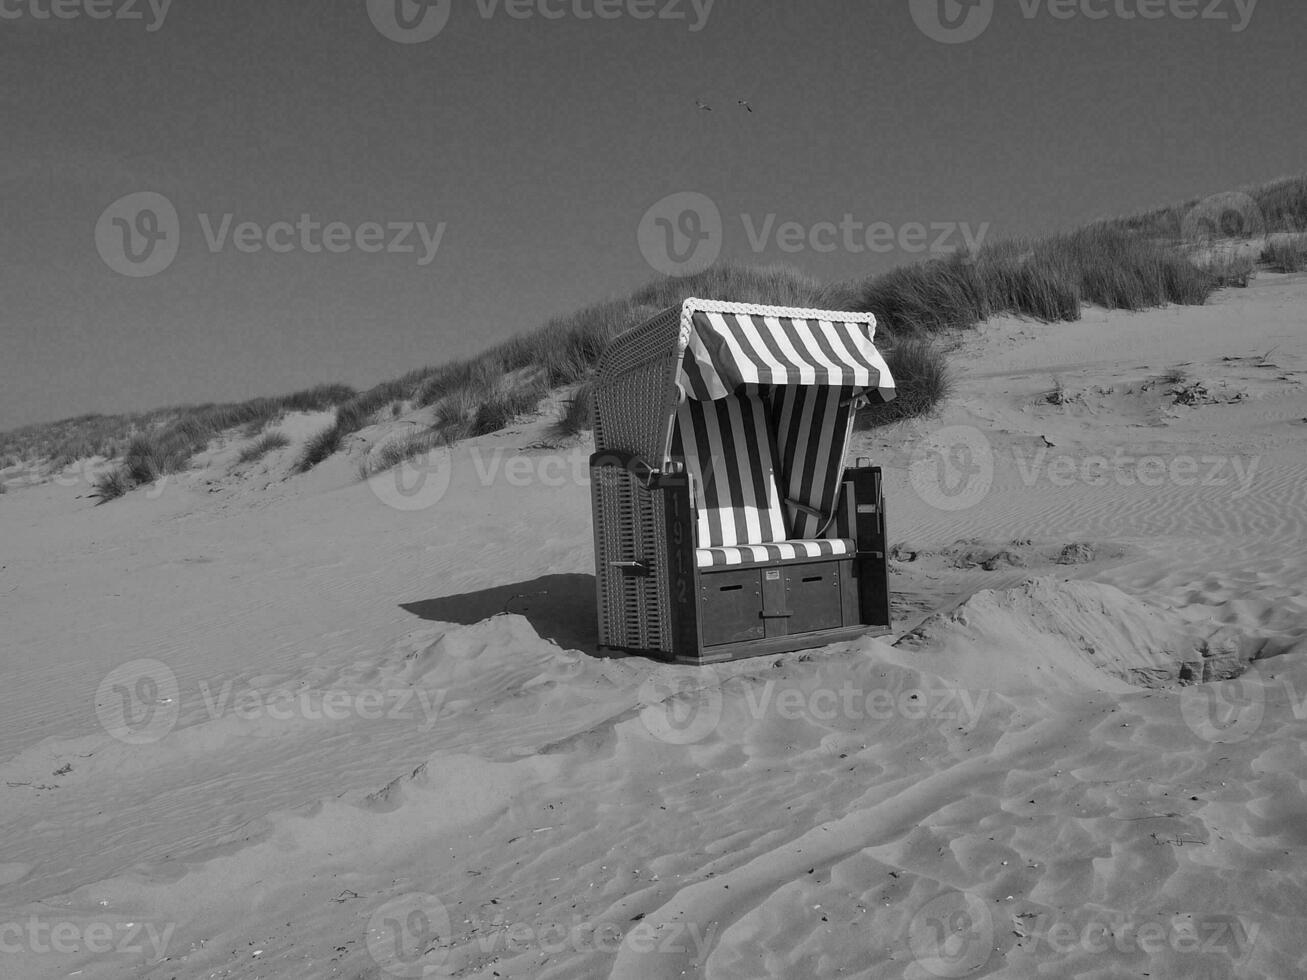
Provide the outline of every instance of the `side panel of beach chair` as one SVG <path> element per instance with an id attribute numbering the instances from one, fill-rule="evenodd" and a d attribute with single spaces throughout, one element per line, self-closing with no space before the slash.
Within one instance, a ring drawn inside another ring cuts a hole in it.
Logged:
<path id="1" fill-rule="evenodd" d="M 591 487 L 595 518 L 596 584 L 600 645 L 626 649 L 670 652 L 668 593 L 665 582 L 666 540 L 662 532 L 667 522 L 664 497 L 660 491 L 649 491 L 628 461 L 630 457 L 597 454 L 591 461 Z"/>
<path id="2" fill-rule="evenodd" d="M 873 466 L 866 459 L 858 459 L 857 465 L 846 470 L 829 533 L 838 537 L 855 539 L 856 548 L 853 572 L 857 581 L 860 622 L 887 632 L 891 625 L 890 597 L 887 554 L 888 550 L 886 517 L 881 468 Z"/>
<path id="3" fill-rule="evenodd" d="M 604 351 L 591 398 L 591 417 L 596 449 L 590 465 L 596 560 L 596 596 L 600 645 L 667 655 L 674 653 L 670 632 L 670 585 L 665 554 L 668 517 L 664 491 L 650 487 L 648 477 L 666 459 L 678 393 L 676 377 L 684 347 L 680 308 L 672 308 L 613 339 Z"/>

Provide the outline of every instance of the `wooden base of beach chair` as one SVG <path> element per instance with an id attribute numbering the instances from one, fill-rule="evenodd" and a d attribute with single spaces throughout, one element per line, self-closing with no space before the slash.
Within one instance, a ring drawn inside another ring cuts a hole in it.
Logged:
<path id="1" fill-rule="evenodd" d="M 705 648 L 701 656 L 658 657 L 675 663 L 696 666 L 818 648 L 832 644 L 870 636 L 880 636 L 891 632 L 888 628 L 859 627 L 854 627 L 828 630 L 780 638 Z"/>
<path id="2" fill-rule="evenodd" d="M 875 632 L 889 632 L 888 621 L 878 629 L 862 622 L 860 587 L 869 570 L 868 563 L 855 558 L 838 559 L 749 568 L 703 570 L 699 576 L 698 605 L 700 644 L 697 650 L 679 652 L 674 659 L 684 663 L 709 663 L 818 647 Z"/>
<path id="3" fill-rule="evenodd" d="M 662 476 L 645 489 L 640 470 L 628 456 L 598 454 L 590 460 L 595 487 L 622 485 L 625 504 L 610 492 L 609 509 L 661 522 L 661 528 L 628 540 L 645 542 L 639 555 L 612 558 L 598 580 L 602 646 L 686 664 L 704 664 L 813 648 L 868 635 L 883 635 L 891 629 L 884 502 L 880 467 L 860 466 L 845 470 L 833 532 L 856 543 L 854 554 L 699 568 L 695 538 L 695 515 L 689 481 L 682 475 Z M 660 623 L 644 635 L 655 642 L 641 643 L 630 622 Z M 627 625 L 626 642 L 602 631 Z M 603 610 L 620 610 L 623 615 L 604 617 Z"/>
<path id="4" fill-rule="evenodd" d="M 882 635 L 891 629 L 886 551 L 885 516 L 880 470 L 877 466 L 846 469 L 841 504 L 844 516 L 836 528 L 857 543 L 855 555 L 734 567 L 695 568 L 692 577 L 673 578 L 673 596 L 684 594 L 684 601 L 673 602 L 674 649 L 649 653 L 682 663 L 703 664 L 818 647 L 867 635 Z M 669 520 L 682 514 L 689 495 L 669 506 Z"/>

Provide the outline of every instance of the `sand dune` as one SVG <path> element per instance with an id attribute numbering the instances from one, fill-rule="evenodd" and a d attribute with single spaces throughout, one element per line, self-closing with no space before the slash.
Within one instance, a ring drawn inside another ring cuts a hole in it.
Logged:
<path id="1" fill-rule="evenodd" d="M 588 498 L 579 480 L 587 447 L 540 448 L 545 424 L 525 423 L 432 460 L 426 476 L 449 487 L 427 506 L 402 510 L 385 481 L 359 482 L 348 455 L 287 480 L 291 449 L 233 472 L 234 444 L 167 486 L 95 508 L 86 485 L 24 487 L 5 496 L 0 605 L 6 624 L 0 770 L 0 973 L 25 978 L 376 977 L 1298 977 L 1307 971 L 1307 591 L 1306 278 L 1264 275 L 1251 289 L 1220 293 L 1209 307 L 1129 315 L 1090 310 L 1077 325 L 994 321 L 960 342 L 961 387 L 943 417 L 857 437 L 887 471 L 899 635 L 695 670 L 595 654 Z M 404 422 L 360 432 L 354 457 Z"/>

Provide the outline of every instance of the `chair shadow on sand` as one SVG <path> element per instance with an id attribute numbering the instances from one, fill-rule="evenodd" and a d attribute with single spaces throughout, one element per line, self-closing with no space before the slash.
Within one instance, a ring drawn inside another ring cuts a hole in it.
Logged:
<path id="1" fill-rule="evenodd" d="M 525 617 L 541 637 L 556 642 L 559 646 L 601 658 L 620 656 L 617 651 L 599 650 L 596 617 L 596 585 L 594 575 L 570 573 L 547 575 L 531 580 L 461 594 L 438 597 L 400 604 L 401 608 L 425 620 L 470 625 L 502 613 L 513 613 Z"/>

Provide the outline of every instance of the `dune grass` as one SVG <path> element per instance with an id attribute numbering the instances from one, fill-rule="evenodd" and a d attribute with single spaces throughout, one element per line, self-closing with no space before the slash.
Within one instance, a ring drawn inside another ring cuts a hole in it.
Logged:
<path id="1" fill-rule="evenodd" d="M 1198 242 L 1225 239 L 1245 239 L 1267 233 L 1307 231 L 1307 176 L 1286 176 L 1260 184 L 1202 198 L 1194 198 L 1134 215 L 1111 219 L 1108 223 L 1120 230 L 1165 242 Z"/>
<path id="2" fill-rule="evenodd" d="M 295 471 L 301 473 L 306 472 L 335 453 L 340 447 L 345 435 L 338 421 L 314 435 L 307 441 L 294 467 Z"/>
<path id="3" fill-rule="evenodd" d="M 362 468 L 389 465 L 441 443 L 497 431 L 533 410 L 553 390 L 572 389 L 559 412 L 558 430 L 575 435 L 589 428 L 589 385 L 601 351 L 613 336 L 689 296 L 788 306 L 867 310 L 878 316 L 878 341 L 900 385 L 897 402 L 867 410 L 858 424 L 873 427 L 928 413 L 947 396 L 951 382 L 945 355 L 933 338 L 945 332 L 969 329 L 998 314 L 1051 322 L 1079 320 L 1084 304 L 1138 311 L 1170 304 L 1202 305 L 1216 289 L 1247 284 L 1256 269 L 1249 255 L 1208 249 L 1200 260 L 1194 244 L 1224 235 L 1249 237 L 1251 231 L 1294 232 L 1307 229 L 1307 177 L 1288 177 L 1227 195 L 1185 202 L 1043 238 L 987 243 L 973 253 L 936 259 L 849 281 L 825 284 L 790 267 L 719 264 L 692 276 L 658 278 L 624 295 L 590 305 L 494 345 L 474 357 L 418 369 L 359 393 L 342 386 L 325 386 L 282 399 L 260 399 L 238 405 L 189 407 L 133 416 L 90 416 L 0 436 L 0 452 L 64 462 L 91 454 L 123 459 L 116 479 L 129 488 L 185 467 L 215 434 L 238 425 L 252 439 L 283 410 L 335 408 L 334 422 L 308 441 L 294 467 L 305 472 L 342 449 L 348 436 L 375 422 L 416 409 L 432 408 L 433 425 L 369 456 Z M 1268 245 L 1264 261 L 1278 268 L 1300 267 L 1307 259 L 1298 247 Z"/>
<path id="4" fill-rule="evenodd" d="M 590 418 L 593 382 L 587 381 L 576 385 L 569 398 L 565 399 L 558 423 L 559 433 L 569 436 L 576 436 L 590 427 Z"/>
<path id="5" fill-rule="evenodd" d="M 211 440 L 223 432 L 234 428 L 259 429 L 290 411 L 322 411 L 356 394 L 353 389 L 343 385 L 322 385 L 286 396 L 254 399 L 240 403 L 191 406 L 171 410 L 171 415 L 142 431 L 128 432 L 124 448 L 114 454 L 122 459 L 111 480 L 101 480 L 111 494 L 123 484 L 128 489 L 156 481 L 162 476 L 186 469 L 194 455 L 204 450 Z"/>
<path id="6" fill-rule="evenodd" d="M 1075 232 L 1032 241 L 1017 240 L 983 246 L 975 255 L 960 254 L 899 268 L 855 285 L 845 285 L 837 295 L 849 308 L 870 311 L 892 336 L 916 336 L 972 327 L 993 316 L 1007 314 L 1048 322 L 1079 320 L 1085 302 L 1111 309 L 1142 310 L 1170 304 L 1203 305 L 1218 285 L 1216 278 L 1172 248 L 1101 223 Z"/>
<path id="7" fill-rule="evenodd" d="M 1307 239 L 1296 237 L 1275 237 L 1267 242 L 1261 254 L 1261 260 L 1274 271 L 1282 273 L 1296 273 L 1307 269 Z"/>
<path id="8" fill-rule="evenodd" d="M 362 458 L 357 466 L 357 472 L 360 479 L 366 479 L 374 474 L 386 471 L 408 460 L 421 456 L 448 445 L 448 441 L 439 431 L 427 430 L 408 434 L 387 441 Z"/>
<path id="9" fill-rule="evenodd" d="M 539 329 L 512 337 L 473 357 L 428 370 L 410 392 L 415 407 L 435 406 L 433 432 L 447 442 L 500 430 L 522 414 L 532 411 L 551 390 L 574 386 L 583 389 L 609 339 L 690 296 L 774 304 L 813 306 L 825 293 L 821 282 L 786 266 L 758 267 L 723 263 L 690 277 L 656 279 L 627 296 L 592 304 L 566 316 L 551 319 Z M 588 404 L 572 402 L 559 424 L 565 431 L 576 433 L 588 427 Z"/>
<path id="10" fill-rule="evenodd" d="M 1219 251 L 1204 260 L 1197 260 L 1197 264 L 1211 277 L 1216 288 L 1247 288 L 1252 279 L 1256 277 L 1257 264 L 1252 255 L 1241 252 Z"/>
<path id="11" fill-rule="evenodd" d="M 57 470 L 78 459 L 100 456 L 113 457 L 120 455 L 131 435 L 147 428 L 168 416 L 170 409 L 157 412 L 110 416 L 89 414 L 55 422 L 21 427 L 0 435 L 0 451 L 7 456 L 34 462 L 44 460 L 47 467 Z"/>
<path id="12" fill-rule="evenodd" d="M 428 367 L 413 370 L 398 378 L 383 382 L 344 401 L 336 407 L 336 417 L 332 425 L 315 435 L 306 445 L 295 465 L 296 472 L 306 472 L 339 450 L 346 437 L 371 424 L 396 403 L 415 401 L 420 405 L 419 395 L 449 367 Z"/>
<path id="13" fill-rule="evenodd" d="M 507 385 L 490 392 L 478 408 L 472 422 L 473 435 L 482 435 L 501 430 L 514 421 L 517 416 L 532 411 L 551 388 L 542 377 L 516 385 Z"/>
<path id="14" fill-rule="evenodd" d="M 171 406 L 147 412 L 112 415 L 89 414 L 54 422 L 22 427 L 0 435 L 0 454 L 28 461 L 42 460 L 49 469 L 57 470 L 79 459 L 96 457 L 115 458 L 123 456 L 135 438 L 145 438 L 174 442 L 186 433 L 212 435 L 236 426 L 244 426 L 246 437 L 254 437 L 268 424 L 287 411 L 320 411 L 356 394 L 345 385 L 321 385 L 285 396 L 252 399 L 243 403 Z"/>
<path id="15" fill-rule="evenodd" d="M 883 353 L 899 392 L 895 399 L 887 403 L 869 405 L 858 413 L 855 426 L 860 429 L 870 429 L 909 419 L 928 415 L 947 399 L 956 383 L 946 355 L 932 337 L 916 336 L 902 339 Z"/>
<path id="16" fill-rule="evenodd" d="M 237 464 L 247 464 L 261 459 L 270 452 L 290 445 L 290 440 L 283 432 L 273 431 L 264 434 L 240 452 L 237 459 Z"/>
<path id="17" fill-rule="evenodd" d="M 95 494 L 101 503 L 122 497 L 132 489 L 132 485 L 124 468 L 120 467 L 115 467 L 97 476 L 93 484 Z"/>
<path id="18" fill-rule="evenodd" d="M 1250 189 L 1250 193 L 1264 216 L 1269 232 L 1290 232 L 1307 230 L 1307 176 L 1287 176 Z"/>

